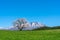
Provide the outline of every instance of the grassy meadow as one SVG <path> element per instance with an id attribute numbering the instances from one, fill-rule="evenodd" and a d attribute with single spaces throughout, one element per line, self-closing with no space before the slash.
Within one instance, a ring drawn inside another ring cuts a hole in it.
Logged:
<path id="1" fill-rule="evenodd" d="M 60 40 L 60 29 L 55 29 L 53 30 L 40 30 L 28 31 L 17 31 L 5 30 L 0 30 L 0 40 Z"/>

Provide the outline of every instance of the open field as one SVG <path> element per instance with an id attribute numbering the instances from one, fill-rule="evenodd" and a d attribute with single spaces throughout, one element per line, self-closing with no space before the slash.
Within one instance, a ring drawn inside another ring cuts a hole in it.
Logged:
<path id="1" fill-rule="evenodd" d="M 55 29 L 53 30 L 41 30 L 29 31 L 16 31 L 4 30 L 0 30 L 0 40 L 60 40 L 60 29 Z"/>

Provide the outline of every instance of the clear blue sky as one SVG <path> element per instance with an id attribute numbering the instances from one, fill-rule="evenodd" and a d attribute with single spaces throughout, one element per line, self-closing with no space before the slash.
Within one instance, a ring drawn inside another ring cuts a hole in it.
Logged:
<path id="1" fill-rule="evenodd" d="M 38 21 L 49 26 L 59 26 L 60 24 L 60 0 L 0 0 L 0 27 L 8 27 L 12 25 L 12 23 L 15 19 L 22 18 L 26 18 L 29 19 L 27 20 L 31 22 L 34 21 Z"/>

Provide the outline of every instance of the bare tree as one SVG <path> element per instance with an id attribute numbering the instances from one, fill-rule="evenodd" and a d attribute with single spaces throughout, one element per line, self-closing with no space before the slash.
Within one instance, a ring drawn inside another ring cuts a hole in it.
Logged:
<path id="1" fill-rule="evenodd" d="M 26 22 L 27 23 L 26 19 L 22 18 L 20 19 L 19 19 L 13 23 L 13 26 L 16 27 L 20 30 L 22 30 L 25 26 Z"/>

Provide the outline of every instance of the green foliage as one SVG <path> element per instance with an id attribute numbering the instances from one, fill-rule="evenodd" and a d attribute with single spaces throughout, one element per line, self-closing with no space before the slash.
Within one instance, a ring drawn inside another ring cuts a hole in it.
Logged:
<path id="1" fill-rule="evenodd" d="M 60 26 L 55 26 L 53 27 L 51 28 L 53 29 L 60 29 Z"/>
<path id="2" fill-rule="evenodd" d="M 60 26 L 56 26 L 52 27 L 44 26 L 45 27 L 41 27 L 33 30 L 44 30 L 55 29 L 60 29 Z"/>
<path id="3" fill-rule="evenodd" d="M 0 40 L 60 40 L 60 29 L 55 29 L 53 30 L 41 30 L 29 31 L 16 31 L 4 30 L 0 30 Z"/>

